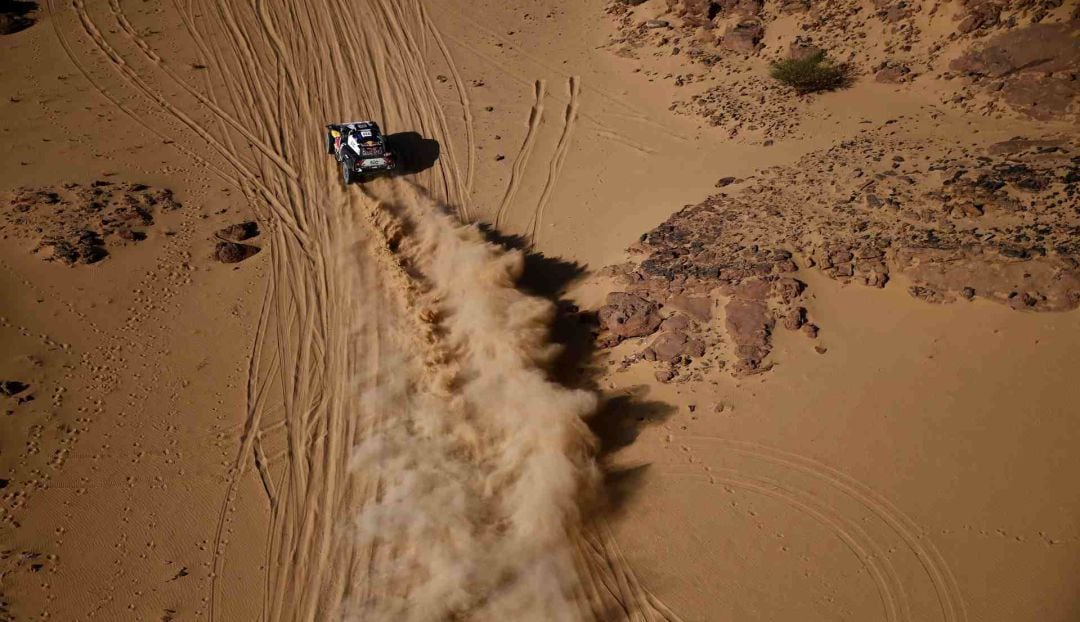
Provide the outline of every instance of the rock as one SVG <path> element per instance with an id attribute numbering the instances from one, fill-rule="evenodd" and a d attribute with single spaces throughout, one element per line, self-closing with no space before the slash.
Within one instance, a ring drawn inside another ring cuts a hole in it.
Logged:
<path id="1" fill-rule="evenodd" d="M 782 13 L 789 14 L 807 12 L 811 6 L 810 0 L 780 0 L 779 8 Z"/>
<path id="2" fill-rule="evenodd" d="M 666 383 L 671 381 L 675 377 L 676 373 L 670 369 L 666 369 L 664 370 L 659 370 L 655 372 L 654 376 L 656 380 L 662 383 Z"/>
<path id="3" fill-rule="evenodd" d="M 680 313 L 677 313 L 664 320 L 660 326 L 660 331 L 687 331 L 691 326 L 691 322 L 687 316 Z"/>
<path id="4" fill-rule="evenodd" d="M 913 297 L 921 299 L 927 302 L 938 304 L 946 301 L 946 297 L 941 293 L 929 287 L 914 285 L 908 288 L 909 294 Z"/>
<path id="5" fill-rule="evenodd" d="M 805 323 L 801 328 L 802 332 L 808 337 L 813 339 L 817 338 L 819 332 L 819 328 L 814 324 L 810 323 Z"/>
<path id="6" fill-rule="evenodd" d="M 773 287 L 783 303 L 789 304 L 801 296 L 806 287 L 803 282 L 793 278 L 785 277 L 777 280 Z"/>
<path id="7" fill-rule="evenodd" d="M 731 295 L 736 298 L 748 300 L 762 301 L 768 298 L 772 290 L 772 283 L 763 279 L 749 279 L 741 283 L 731 291 Z"/>
<path id="8" fill-rule="evenodd" d="M 667 28 L 670 24 L 665 20 L 657 19 L 653 19 L 645 22 L 645 27 L 651 29 L 663 28 Z"/>
<path id="9" fill-rule="evenodd" d="M 9 380 L 4 381 L 0 381 L 0 394 L 7 396 L 14 396 L 23 392 L 29 388 L 29 385 L 19 381 Z"/>
<path id="10" fill-rule="evenodd" d="M 219 241 L 215 247 L 214 258 L 220 262 L 225 263 L 238 263 L 254 255 L 260 251 L 260 248 L 255 246 L 233 242 L 223 241 Z"/>
<path id="11" fill-rule="evenodd" d="M 806 316 L 807 312 L 804 307 L 793 307 L 785 314 L 782 321 L 785 328 L 789 330 L 796 330 L 802 327 L 806 322 Z"/>
<path id="12" fill-rule="evenodd" d="M 714 186 L 718 188 L 725 187 L 737 181 L 737 178 L 729 176 L 730 177 L 724 177 L 718 180 Z"/>
<path id="13" fill-rule="evenodd" d="M 257 223 L 253 221 L 246 221 L 239 223 L 230 225 L 216 232 L 217 236 L 226 240 L 236 242 L 247 240 L 260 234 L 259 228 Z"/>
<path id="14" fill-rule="evenodd" d="M 703 341 L 688 337 L 685 333 L 678 331 L 662 333 L 648 346 L 655 354 L 656 360 L 672 363 L 676 362 L 685 356 L 696 357 L 704 356 L 705 350 L 705 345 Z"/>
<path id="15" fill-rule="evenodd" d="M 974 298 L 976 292 L 973 288 L 969 287 L 964 287 L 961 294 L 965 299 L 970 300 Z"/>
<path id="16" fill-rule="evenodd" d="M 667 300 L 667 304 L 674 308 L 684 312 L 696 319 L 702 322 L 708 322 L 712 316 L 712 300 L 707 297 L 698 297 L 683 295 L 674 295 Z"/>
<path id="17" fill-rule="evenodd" d="M 723 49 L 751 55 L 757 51 L 764 34 L 764 27 L 761 22 L 755 19 L 742 21 L 728 28 L 719 43 L 719 47 Z"/>
<path id="18" fill-rule="evenodd" d="M 1073 25 L 1067 24 L 1033 24 L 1028 26 L 1009 30 L 993 37 L 984 44 L 976 47 L 950 62 L 949 68 L 963 73 L 999 78 L 1018 73 L 1048 73 L 1074 71 L 1080 61 L 1080 46 L 1076 42 Z"/>
<path id="19" fill-rule="evenodd" d="M 813 44 L 809 38 L 796 36 L 789 46 L 788 57 L 794 60 L 801 60 L 823 52 L 821 48 Z"/>
<path id="20" fill-rule="evenodd" d="M 1008 298 L 1008 305 L 1012 308 L 1018 310 L 1026 310 L 1034 308 L 1039 303 L 1039 299 L 1029 293 L 1025 292 L 1020 293 L 1016 292 L 1012 292 Z"/>
<path id="21" fill-rule="evenodd" d="M 762 361 L 771 349 L 770 336 L 774 321 L 768 310 L 767 306 L 763 301 L 734 298 L 725 307 L 726 316 L 725 325 L 729 336 L 735 344 L 735 352 L 739 359 L 736 365 L 736 373 L 746 373 L 760 367 Z"/>
<path id="22" fill-rule="evenodd" d="M 981 28 L 988 28 L 999 24 L 1001 8 L 997 3 L 991 2 L 968 2 L 966 8 L 967 13 L 958 26 L 958 31 L 962 34 L 967 34 Z"/>
<path id="23" fill-rule="evenodd" d="M 991 155 L 1005 155 L 1017 153 L 1033 149 L 1050 148 L 1059 148 L 1068 142 L 1064 139 L 1034 139 L 1017 138 L 1009 140 L 991 144 L 988 151 Z"/>
<path id="24" fill-rule="evenodd" d="M 982 207 L 970 201 L 966 201 L 959 204 L 954 208 L 955 213 L 956 213 L 963 217 L 970 218 L 978 217 L 983 215 L 984 211 Z"/>
<path id="25" fill-rule="evenodd" d="M 910 71 L 908 67 L 902 64 L 898 64 L 888 63 L 875 74 L 875 79 L 877 82 L 893 84 L 905 82 Z"/>
<path id="26" fill-rule="evenodd" d="M 624 292 L 613 292 L 608 294 L 605 305 L 599 309 L 597 314 L 600 325 L 617 343 L 623 339 L 650 335 L 658 329 L 662 321 L 657 304 L 635 295 Z"/>
<path id="27" fill-rule="evenodd" d="M 126 229 L 120 229 L 116 231 L 116 235 L 120 238 L 127 241 L 141 241 L 146 239 L 146 234 L 142 232 L 124 228 Z"/>
<path id="28" fill-rule="evenodd" d="M 1067 116 L 1072 109 L 1074 102 L 1080 101 L 1080 82 L 1070 75 L 1052 76 L 1041 74 L 1025 74 L 1014 77 L 1005 84 L 1000 93 L 1005 102 L 1014 108 L 1034 119 L 1042 121 L 1050 121 Z"/>

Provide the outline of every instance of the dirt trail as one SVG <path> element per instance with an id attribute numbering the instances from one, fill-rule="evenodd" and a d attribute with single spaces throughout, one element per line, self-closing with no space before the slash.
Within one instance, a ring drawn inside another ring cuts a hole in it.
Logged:
<path id="1" fill-rule="evenodd" d="M 233 619 L 250 605 L 230 599 L 229 571 L 255 559 L 229 546 L 235 532 L 253 528 L 234 520 L 245 478 L 257 477 L 270 509 L 262 561 L 265 577 L 260 616 L 265 619 L 594 619 L 674 619 L 633 577 L 603 525 L 584 533 L 577 504 L 595 483 L 590 437 L 581 418 L 595 406 L 593 396 L 553 385 L 543 371 L 553 352 L 546 339 L 553 308 L 514 289 L 523 258 L 487 244 L 468 222 L 475 150 L 470 104 L 448 48 L 420 2 L 326 0 L 297 4 L 270 0 L 250 6 L 194 0 L 171 2 L 208 70 L 201 85 L 185 77 L 129 23 L 121 3 L 49 2 L 50 19 L 73 64 L 117 107 L 243 193 L 270 233 L 270 275 L 248 368 L 247 416 L 218 515 L 208 612 L 210 619 Z M 376 117 L 389 129 L 412 129 L 444 146 L 436 166 L 411 182 L 389 181 L 343 191 L 320 141 L 324 122 Z M 466 129 L 466 164 L 459 166 L 446 118 L 425 68 L 425 56 L 436 49 L 450 64 Z M 537 234 L 577 116 L 579 81 L 571 79 L 563 133 L 534 219 Z M 545 87 L 538 82 L 532 128 L 540 121 Z M 520 159 L 523 167 L 532 142 L 527 138 Z"/>

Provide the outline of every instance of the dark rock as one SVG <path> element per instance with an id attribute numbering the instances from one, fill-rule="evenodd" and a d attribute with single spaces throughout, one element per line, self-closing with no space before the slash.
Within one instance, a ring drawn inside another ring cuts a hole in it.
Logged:
<path id="1" fill-rule="evenodd" d="M 220 262 L 225 263 L 237 263 L 249 258 L 259 252 L 260 248 L 256 246 L 226 241 L 219 241 L 215 247 L 214 258 Z"/>
<path id="2" fill-rule="evenodd" d="M 796 330 L 802 327 L 806 322 L 806 309 L 803 307 L 793 307 L 783 316 L 783 324 L 786 329 L 791 330 Z"/>
<path id="3" fill-rule="evenodd" d="M 1034 308 L 1040 302 L 1039 298 L 1027 292 L 1017 293 L 1019 292 L 1012 292 L 1008 298 L 1008 305 L 1012 308 L 1018 310 L 1025 310 Z"/>
<path id="4" fill-rule="evenodd" d="M 951 62 L 949 67 L 955 71 L 997 78 L 1023 72 L 1044 74 L 1053 72 L 1074 70 L 1080 62 L 1080 47 L 1075 40 L 1074 27 L 1069 24 L 1034 24 L 1026 27 L 1009 30 L 995 36 L 982 45 L 974 48 Z"/>
<path id="5" fill-rule="evenodd" d="M 763 360 L 770 351 L 770 335 L 775 322 L 769 313 L 767 305 L 762 301 L 733 298 L 725 307 L 726 314 L 725 325 L 729 336 L 735 344 L 735 352 L 740 361 L 736 363 L 736 373 L 746 373 L 759 368 Z"/>
<path id="6" fill-rule="evenodd" d="M 902 64 L 895 64 L 889 63 L 875 74 L 875 80 L 879 82 L 892 84 L 905 82 L 910 71 L 908 67 Z"/>
<path id="7" fill-rule="evenodd" d="M 794 60 L 801 60 L 823 52 L 821 48 L 813 44 L 810 39 L 798 36 L 789 44 L 788 57 Z"/>
<path id="8" fill-rule="evenodd" d="M 756 19 L 742 21 L 730 27 L 725 33 L 719 42 L 719 46 L 723 49 L 751 55 L 757 51 L 764 34 L 764 25 Z"/>
<path id="9" fill-rule="evenodd" d="M 0 35 L 13 34 L 26 29 L 35 23 L 34 14 L 37 8 L 37 3 L 29 0 L 0 0 Z"/>
<path id="10" fill-rule="evenodd" d="M 715 187 L 724 187 L 736 182 L 738 178 L 728 176 L 730 177 L 724 177 L 720 179 L 716 182 Z"/>
<path id="11" fill-rule="evenodd" d="M 23 392 L 29 388 L 29 385 L 19 381 L 9 380 L 4 381 L 0 381 L 0 394 L 7 396 L 15 396 Z"/>
<path id="12" fill-rule="evenodd" d="M 908 291 L 911 296 L 934 304 L 945 302 L 946 298 L 943 294 L 935 290 L 925 286 L 913 285 L 908 288 Z"/>
<path id="13" fill-rule="evenodd" d="M 243 241 L 259 235 L 260 231 L 257 223 L 253 221 L 247 221 L 231 225 L 217 231 L 216 235 L 220 238 L 230 241 L 237 242 Z"/>

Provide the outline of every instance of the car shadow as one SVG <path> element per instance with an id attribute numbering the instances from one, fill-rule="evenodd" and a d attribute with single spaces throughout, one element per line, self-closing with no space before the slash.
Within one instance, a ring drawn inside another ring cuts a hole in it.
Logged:
<path id="1" fill-rule="evenodd" d="M 394 174 L 399 175 L 415 174 L 433 167 L 440 155 L 440 145 L 437 140 L 426 138 L 416 132 L 409 131 L 386 135 L 387 146 L 398 158 L 399 165 Z"/>

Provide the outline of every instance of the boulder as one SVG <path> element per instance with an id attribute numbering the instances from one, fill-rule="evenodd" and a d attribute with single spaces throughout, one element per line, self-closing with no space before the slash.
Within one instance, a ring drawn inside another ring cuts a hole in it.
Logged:
<path id="1" fill-rule="evenodd" d="M 216 246 L 214 253 L 214 258 L 220 262 L 225 263 L 238 263 L 254 255 L 260 251 L 260 248 L 255 246 L 233 242 L 223 241 L 219 241 Z"/>
<path id="2" fill-rule="evenodd" d="M 735 365 L 736 373 L 750 373 L 759 369 L 763 360 L 770 351 L 770 336 L 775 323 L 764 301 L 734 298 L 725 306 L 726 316 L 725 323 L 728 335 L 735 344 L 735 353 L 739 360 Z"/>
<path id="3" fill-rule="evenodd" d="M 246 221 L 239 223 L 230 225 L 216 232 L 217 236 L 226 240 L 237 242 L 246 240 L 259 235 L 260 231 L 257 223 L 253 221 Z"/>
<path id="4" fill-rule="evenodd" d="M 1080 42 L 1076 39 L 1076 24 L 1035 24 L 1006 31 L 991 38 L 985 44 L 977 46 L 950 62 L 949 68 L 964 73 L 999 78 L 1018 73 L 1045 73 L 1075 71 L 1080 64 Z"/>
<path id="5" fill-rule="evenodd" d="M 691 337 L 680 331 L 664 332 L 653 341 L 648 348 L 655 353 L 656 360 L 667 362 L 676 362 L 684 356 L 697 357 L 703 356 L 705 352 L 705 345 L 703 341 Z"/>
<path id="6" fill-rule="evenodd" d="M 753 54 L 757 52 L 761 41 L 764 35 L 764 26 L 758 19 L 747 19 L 729 27 L 719 42 L 719 47 L 723 49 L 746 54 Z"/>
<path id="7" fill-rule="evenodd" d="M 656 332 L 662 321 L 657 304 L 638 296 L 624 292 L 613 292 L 608 294 L 605 305 L 599 309 L 597 315 L 602 331 L 601 347 L 615 345 L 623 339 L 646 336 Z"/>
<path id="8" fill-rule="evenodd" d="M 11 396 L 15 396 L 29 388 L 29 385 L 19 381 L 9 380 L 0 381 L 0 395 Z"/>

